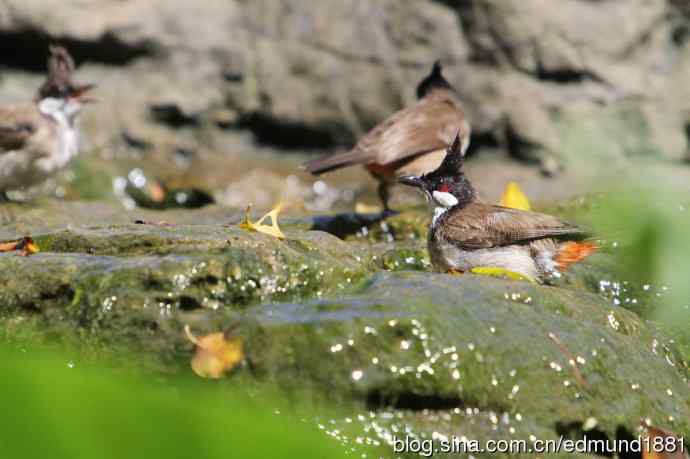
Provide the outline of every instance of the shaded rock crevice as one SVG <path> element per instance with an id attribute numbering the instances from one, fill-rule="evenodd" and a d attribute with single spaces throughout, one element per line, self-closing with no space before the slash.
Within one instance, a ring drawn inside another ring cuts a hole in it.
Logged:
<path id="1" fill-rule="evenodd" d="M 97 63 L 116 66 L 126 66 L 138 58 L 152 57 L 159 53 L 159 49 L 154 42 L 144 41 L 132 44 L 124 42 L 117 36 L 111 33 L 105 33 L 93 41 L 74 38 L 69 36 L 50 36 L 40 29 L 25 28 L 17 30 L 0 30 L 0 53 L 3 57 L 2 65 L 6 67 L 33 72 L 44 73 L 46 66 L 45 61 L 49 45 L 58 43 L 68 48 L 77 65 L 84 62 Z"/>
<path id="2" fill-rule="evenodd" d="M 335 123 L 328 125 L 324 124 L 315 126 L 305 123 L 272 116 L 266 113 L 254 112 L 241 116 L 234 128 L 247 130 L 251 132 L 258 143 L 284 149 L 320 149 L 331 148 L 340 145 L 353 143 L 354 137 L 345 126 Z"/>
<path id="3" fill-rule="evenodd" d="M 461 398 L 454 396 L 443 396 L 434 394 L 430 395 L 425 395 L 409 392 L 394 394 L 389 394 L 382 390 L 373 390 L 367 394 L 366 403 L 367 409 L 372 410 L 387 408 L 416 411 L 427 410 L 441 410 L 457 408 L 461 408 L 465 406 L 464 402 Z"/>
<path id="4" fill-rule="evenodd" d="M 625 425 L 618 425 L 613 433 L 610 434 L 596 427 L 591 427 L 585 430 L 585 423 L 581 421 L 562 421 L 555 424 L 555 428 L 556 434 L 572 441 L 580 441 L 586 439 L 588 443 L 587 450 L 593 455 L 599 457 L 616 457 L 620 459 L 642 459 L 641 451 L 631 451 L 625 450 L 626 445 L 630 447 L 633 441 L 639 440 L 639 435 L 632 433 Z M 620 450 L 616 452 L 609 450 L 614 444 L 618 446 Z"/>

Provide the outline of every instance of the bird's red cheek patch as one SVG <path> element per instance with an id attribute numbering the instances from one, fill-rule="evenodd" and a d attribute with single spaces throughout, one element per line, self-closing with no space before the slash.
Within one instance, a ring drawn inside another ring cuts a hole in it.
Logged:
<path id="1" fill-rule="evenodd" d="M 444 183 L 444 184 L 439 185 L 436 190 L 436 191 L 440 192 L 444 192 L 446 193 L 450 191 L 450 187 L 449 185 Z"/>

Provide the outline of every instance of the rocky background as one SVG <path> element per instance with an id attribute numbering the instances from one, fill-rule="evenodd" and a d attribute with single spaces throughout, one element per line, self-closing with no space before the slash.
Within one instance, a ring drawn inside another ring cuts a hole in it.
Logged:
<path id="1" fill-rule="evenodd" d="M 589 189 L 591 172 L 625 166 L 631 158 L 643 158 L 669 165 L 687 161 L 690 126 L 690 14 L 683 0 L 565 0 L 557 2 L 538 0 L 379 1 L 211 0 L 202 3 L 164 0 L 139 1 L 49 2 L 42 0 L 4 0 L 0 5 L 0 102 L 30 99 L 41 80 L 49 42 L 66 44 L 80 65 L 78 77 L 99 83 L 100 106 L 90 108 L 83 118 L 87 142 L 84 156 L 92 167 L 110 178 L 138 165 L 156 176 L 213 190 L 220 202 L 237 207 L 248 199 L 265 206 L 278 194 L 308 194 L 311 180 L 295 167 L 307 156 L 350 147 L 359 135 L 413 99 L 416 84 L 437 57 L 445 64 L 447 74 L 462 96 L 474 128 L 472 153 L 482 153 L 484 165 L 478 168 L 484 193 L 494 196 L 508 177 L 522 179 L 531 195 L 566 195 Z M 348 172 L 334 176 L 356 192 L 371 185 L 363 173 Z M 267 184 L 263 190 L 244 191 L 258 180 Z M 538 174 L 561 177 L 561 182 L 545 180 Z M 285 175 L 296 175 L 288 184 Z"/>

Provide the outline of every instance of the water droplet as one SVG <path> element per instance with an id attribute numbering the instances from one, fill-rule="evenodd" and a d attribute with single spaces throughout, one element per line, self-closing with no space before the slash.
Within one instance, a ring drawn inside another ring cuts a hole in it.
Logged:
<path id="1" fill-rule="evenodd" d="M 376 335 L 377 333 L 376 329 L 372 327 L 368 326 L 365 326 L 364 329 L 365 334 L 367 334 Z"/>
<path id="2" fill-rule="evenodd" d="M 598 425 L 598 421 L 597 419 L 593 417 L 588 417 L 582 427 L 584 431 L 589 431 L 593 429 Z"/>
<path id="3" fill-rule="evenodd" d="M 609 324 L 614 330 L 618 331 L 620 325 L 619 321 L 616 318 L 612 310 L 607 316 Z"/>

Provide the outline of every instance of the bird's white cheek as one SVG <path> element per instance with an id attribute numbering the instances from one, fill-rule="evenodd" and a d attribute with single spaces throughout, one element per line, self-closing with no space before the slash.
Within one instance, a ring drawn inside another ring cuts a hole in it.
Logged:
<path id="1" fill-rule="evenodd" d="M 444 207 L 449 208 L 455 206 L 458 202 L 457 198 L 450 193 L 447 192 L 433 191 L 432 195 L 435 201 L 440 205 Z"/>

